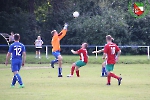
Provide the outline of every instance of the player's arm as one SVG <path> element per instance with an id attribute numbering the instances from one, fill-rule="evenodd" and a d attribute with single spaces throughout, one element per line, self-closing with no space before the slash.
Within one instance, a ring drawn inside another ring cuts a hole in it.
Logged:
<path id="1" fill-rule="evenodd" d="M 116 59 L 116 62 L 118 62 L 121 52 L 121 51 L 120 49 L 117 53 L 117 55 L 115 59 Z"/>
<path id="2" fill-rule="evenodd" d="M 74 54 L 78 54 L 78 51 L 71 50 L 72 53 Z"/>
<path id="3" fill-rule="evenodd" d="M 11 42 L 11 35 L 9 35 L 9 42 Z"/>
<path id="4" fill-rule="evenodd" d="M 6 67 L 8 63 L 8 59 L 10 58 L 11 53 L 9 51 L 6 56 L 5 66 L 6 64 Z"/>
<path id="5" fill-rule="evenodd" d="M 60 40 L 66 35 L 68 24 L 65 23 L 63 30 L 58 34 Z"/>
<path id="6" fill-rule="evenodd" d="M 103 53 L 103 55 L 102 59 L 105 59 L 107 55 L 106 53 Z"/>
<path id="7" fill-rule="evenodd" d="M 23 52 L 23 57 L 22 62 L 22 66 L 24 66 L 26 58 L 26 52 Z"/>
<path id="8" fill-rule="evenodd" d="M 10 39 L 11 40 L 9 35 L 9 43 L 10 41 L 11 43 Z"/>
<path id="9" fill-rule="evenodd" d="M 103 53 L 104 51 L 102 59 L 106 59 L 108 49 L 107 44 L 104 48 Z"/>
<path id="10" fill-rule="evenodd" d="M 23 51 L 22 56 L 23 54 L 22 61 L 22 66 L 24 66 L 26 58 L 26 49 L 24 45 L 22 48 L 22 53 Z"/>
<path id="11" fill-rule="evenodd" d="M 44 42 L 41 40 L 41 48 Z"/>
<path id="12" fill-rule="evenodd" d="M 13 49 L 11 44 L 8 51 L 8 52 L 6 56 L 5 66 L 6 65 L 7 67 L 8 61 L 9 59 Z"/>
<path id="13" fill-rule="evenodd" d="M 36 41 L 35 39 L 34 45 L 36 45 Z"/>
<path id="14" fill-rule="evenodd" d="M 100 53 L 104 51 L 104 49 L 102 49 L 100 50 L 91 52 L 94 53 Z"/>

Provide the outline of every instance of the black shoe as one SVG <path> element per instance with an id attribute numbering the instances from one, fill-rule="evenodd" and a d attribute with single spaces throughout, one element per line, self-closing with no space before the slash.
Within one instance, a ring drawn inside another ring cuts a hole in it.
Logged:
<path id="1" fill-rule="evenodd" d="M 62 75 L 58 75 L 58 77 L 64 77 Z"/>
<path id="2" fill-rule="evenodd" d="M 122 78 L 120 77 L 118 80 L 118 85 L 121 85 Z"/>
<path id="3" fill-rule="evenodd" d="M 105 84 L 108 85 L 112 85 L 109 83 Z"/>
<path id="4" fill-rule="evenodd" d="M 52 68 L 54 68 L 54 64 L 51 62 L 50 64 Z"/>

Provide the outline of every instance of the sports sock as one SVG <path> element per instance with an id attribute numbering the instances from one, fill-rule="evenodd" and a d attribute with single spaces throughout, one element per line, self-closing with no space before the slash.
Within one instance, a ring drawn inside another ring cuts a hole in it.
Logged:
<path id="1" fill-rule="evenodd" d="M 106 67 L 104 67 L 104 74 L 107 75 Z"/>
<path id="2" fill-rule="evenodd" d="M 73 75 L 74 74 L 75 66 L 72 66 L 71 71 L 71 75 Z"/>
<path id="3" fill-rule="evenodd" d="M 22 85 L 23 84 L 22 81 L 21 76 L 18 74 L 15 75 L 15 76 L 19 84 Z"/>
<path id="4" fill-rule="evenodd" d="M 111 77 L 109 73 L 107 76 L 107 83 L 110 83 L 111 81 Z"/>
<path id="5" fill-rule="evenodd" d="M 62 75 L 62 68 L 60 66 L 58 69 L 58 75 Z"/>
<path id="6" fill-rule="evenodd" d="M 102 76 L 104 76 L 105 72 L 105 67 L 102 67 Z"/>
<path id="7" fill-rule="evenodd" d="M 51 63 L 53 64 L 59 61 L 57 60 L 59 59 L 54 59 L 56 60 L 52 60 Z"/>
<path id="8" fill-rule="evenodd" d="M 77 70 L 76 73 L 77 77 L 80 77 L 79 72 L 79 70 Z"/>
<path id="9" fill-rule="evenodd" d="M 114 78 L 119 79 L 119 77 L 113 73 L 110 73 L 110 76 Z"/>
<path id="10" fill-rule="evenodd" d="M 16 76 L 13 76 L 12 83 L 11 85 L 15 86 L 13 85 L 15 85 L 17 80 Z"/>

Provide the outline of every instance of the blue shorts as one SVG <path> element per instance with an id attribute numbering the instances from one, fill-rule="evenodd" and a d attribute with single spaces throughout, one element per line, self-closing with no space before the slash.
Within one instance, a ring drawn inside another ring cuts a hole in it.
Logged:
<path id="1" fill-rule="evenodd" d="M 12 72 L 17 71 L 19 71 L 21 67 L 22 63 L 22 60 L 16 59 L 12 59 L 11 66 L 11 68 Z"/>
<path id="2" fill-rule="evenodd" d="M 52 52 L 52 54 L 57 60 L 59 55 L 61 55 L 60 52 L 61 51 L 54 51 L 56 52 Z"/>

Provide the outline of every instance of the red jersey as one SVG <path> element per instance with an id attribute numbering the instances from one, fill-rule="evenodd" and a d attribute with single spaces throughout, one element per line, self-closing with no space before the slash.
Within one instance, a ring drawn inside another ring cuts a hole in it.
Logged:
<path id="1" fill-rule="evenodd" d="M 80 60 L 81 60 L 86 63 L 88 62 L 88 57 L 87 50 L 86 49 L 82 49 L 82 48 L 78 50 L 77 51 L 80 56 Z"/>
<path id="2" fill-rule="evenodd" d="M 120 48 L 114 43 L 109 43 L 105 45 L 104 49 L 104 53 L 108 54 L 107 55 L 107 64 L 114 64 L 117 62 L 115 60 L 116 54 L 119 50 L 120 52 Z"/>

